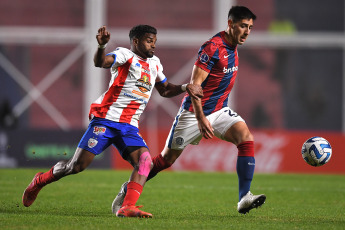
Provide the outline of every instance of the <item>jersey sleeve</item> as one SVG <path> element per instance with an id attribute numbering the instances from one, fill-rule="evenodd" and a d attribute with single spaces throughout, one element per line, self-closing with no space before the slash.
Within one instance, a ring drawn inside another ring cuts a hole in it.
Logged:
<path id="1" fill-rule="evenodd" d="M 112 68 L 116 68 L 122 65 L 127 62 L 128 59 L 130 58 L 131 54 L 128 50 L 129 49 L 119 47 L 114 51 L 113 51 L 105 55 L 107 56 L 112 55 L 114 58 L 114 62 L 111 67 Z"/>
<path id="2" fill-rule="evenodd" d="M 214 65 L 219 61 L 219 50 L 215 43 L 209 41 L 205 43 L 204 44 L 199 50 L 198 54 L 198 58 L 195 63 L 195 65 L 209 73 Z"/>
<path id="3" fill-rule="evenodd" d="M 157 74 L 156 83 L 163 83 L 167 80 L 166 77 L 163 72 L 163 67 L 159 59 L 157 58 L 158 59 L 156 69 L 157 67 Z"/>

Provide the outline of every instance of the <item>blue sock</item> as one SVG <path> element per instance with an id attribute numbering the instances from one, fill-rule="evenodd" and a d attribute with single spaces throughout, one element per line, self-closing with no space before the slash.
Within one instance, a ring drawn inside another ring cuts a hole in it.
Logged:
<path id="1" fill-rule="evenodd" d="M 247 194 L 250 189 L 252 179 L 253 179 L 254 172 L 255 166 L 255 159 L 254 157 L 240 156 L 237 159 L 237 164 L 236 168 L 238 176 L 239 186 L 239 199 L 240 201 L 242 197 Z"/>

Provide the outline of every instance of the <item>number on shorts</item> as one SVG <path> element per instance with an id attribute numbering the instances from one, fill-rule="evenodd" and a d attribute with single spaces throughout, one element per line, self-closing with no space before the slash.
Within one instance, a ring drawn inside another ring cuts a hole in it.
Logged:
<path id="1" fill-rule="evenodd" d="M 229 110 L 229 115 L 232 117 L 236 117 L 239 115 L 237 113 L 231 110 Z"/>

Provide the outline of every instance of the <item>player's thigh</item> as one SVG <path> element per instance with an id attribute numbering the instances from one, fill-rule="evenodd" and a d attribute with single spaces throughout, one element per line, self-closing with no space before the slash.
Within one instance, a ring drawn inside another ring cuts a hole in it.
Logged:
<path id="1" fill-rule="evenodd" d="M 145 141 L 139 133 L 139 129 L 136 127 L 129 124 L 124 123 L 120 123 L 116 124 L 116 126 L 119 131 L 118 135 L 115 136 L 112 141 L 113 146 L 116 147 L 123 159 L 129 161 L 137 163 L 141 154 L 146 151 L 148 152 L 149 151 Z"/>
<path id="2" fill-rule="evenodd" d="M 198 144 L 202 137 L 199 130 L 197 121 L 195 117 L 195 114 L 185 110 L 183 110 L 179 112 L 179 113 L 175 118 L 174 122 L 172 126 L 166 141 L 166 147 L 173 150 L 182 150 L 189 144 L 194 144 L 194 145 Z"/>
<path id="3" fill-rule="evenodd" d="M 214 130 L 215 135 L 219 138 L 226 141 L 234 143 L 236 145 L 244 141 L 252 140 L 251 134 L 243 118 L 236 113 L 236 112 L 232 110 L 228 107 L 225 107 L 220 110 L 208 116 L 208 120 L 209 119 Z"/>
<path id="4" fill-rule="evenodd" d="M 105 119 L 99 118 L 94 118 L 90 123 L 87 130 L 85 132 L 78 145 L 78 147 L 94 154 L 97 155 L 101 154 L 104 150 L 110 146 L 112 142 L 112 139 L 116 134 L 111 126 L 113 122 Z"/>
<path id="5" fill-rule="evenodd" d="M 224 136 L 224 140 L 234 143 L 236 145 L 246 141 L 252 141 L 254 140 L 252 135 L 248 127 L 245 122 L 241 121 L 239 121 L 230 127 L 226 132 Z"/>

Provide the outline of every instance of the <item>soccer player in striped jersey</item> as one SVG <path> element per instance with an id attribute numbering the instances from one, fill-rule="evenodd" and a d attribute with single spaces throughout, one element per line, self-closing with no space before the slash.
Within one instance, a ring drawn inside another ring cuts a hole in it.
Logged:
<path id="1" fill-rule="evenodd" d="M 237 46 L 244 44 L 252 29 L 254 20 L 257 18 L 249 9 L 243 6 L 234 6 L 229 10 L 228 17 L 228 26 L 226 30 L 218 33 L 202 45 L 198 53 L 198 57 L 193 68 L 191 79 L 191 83 L 202 87 L 204 96 L 201 98 L 193 98 L 188 95 L 185 95 L 180 109 L 174 121 L 166 142 L 166 145 L 161 154 L 153 158 L 154 165 L 148 177 L 148 180 L 155 176 L 157 173 L 171 166 L 182 153 L 185 147 L 189 144 L 198 144 L 202 137 L 209 139 L 215 136 L 222 140 L 235 144 L 238 149 L 237 170 L 239 185 L 239 199 L 237 210 L 240 213 L 245 214 L 253 208 L 256 208 L 262 205 L 266 199 L 266 195 L 253 195 L 250 191 L 251 182 L 253 178 L 255 165 L 254 150 L 254 139 L 245 122 L 241 117 L 228 106 L 228 98 L 235 81 L 239 68 L 239 62 Z M 113 202 L 113 212 L 118 209 L 126 192 L 126 182 Z M 211 152 L 203 154 L 213 154 Z"/>
<path id="2" fill-rule="evenodd" d="M 163 72 L 163 68 L 158 57 L 154 56 L 157 30 L 153 27 L 148 25 L 139 25 L 132 28 L 129 34 L 131 49 L 119 48 L 112 52 L 105 54 L 105 48 L 110 38 L 110 34 L 104 26 L 99 29 L 96 38 L 99 45 L 94 57 L 95 67 L 109 68 L 112 76 L 107 91 L 102 95 L 91 105 L 89 117 L 90 124 L 79 144 L 73 157 L 67 161 L 60 161 L 45 173 L 40 172 L 35 175 L 32 181 L 24 192 L 22 199 L 24 206 L 29 207 L 35 200 L 40 190 L 46 185 L 68 175 L 79 173 L 85 169 L 93 160 L 95 156 L 101 153 L 112 144 L 117 148 L 122 157 L 130 163 L 134 168 L 127 186 L 127 192 L 121 207 L 115 214 L 120 217 L 152 217 L 151 213 L 141 211 L 136 203 L 141 194 L 148 175 L 152 167 L 152 160 L 147 145 L 139 133 L 138 125 L 140 116 L 146 107 L 154 86 L 162 97 L 170 97 L 178 95 L 187 90 L 190 95 L 197 98 L 202 97 L 202 91 L 201 87 L 193 84 L 175 85 L 168 82 Z"/>

